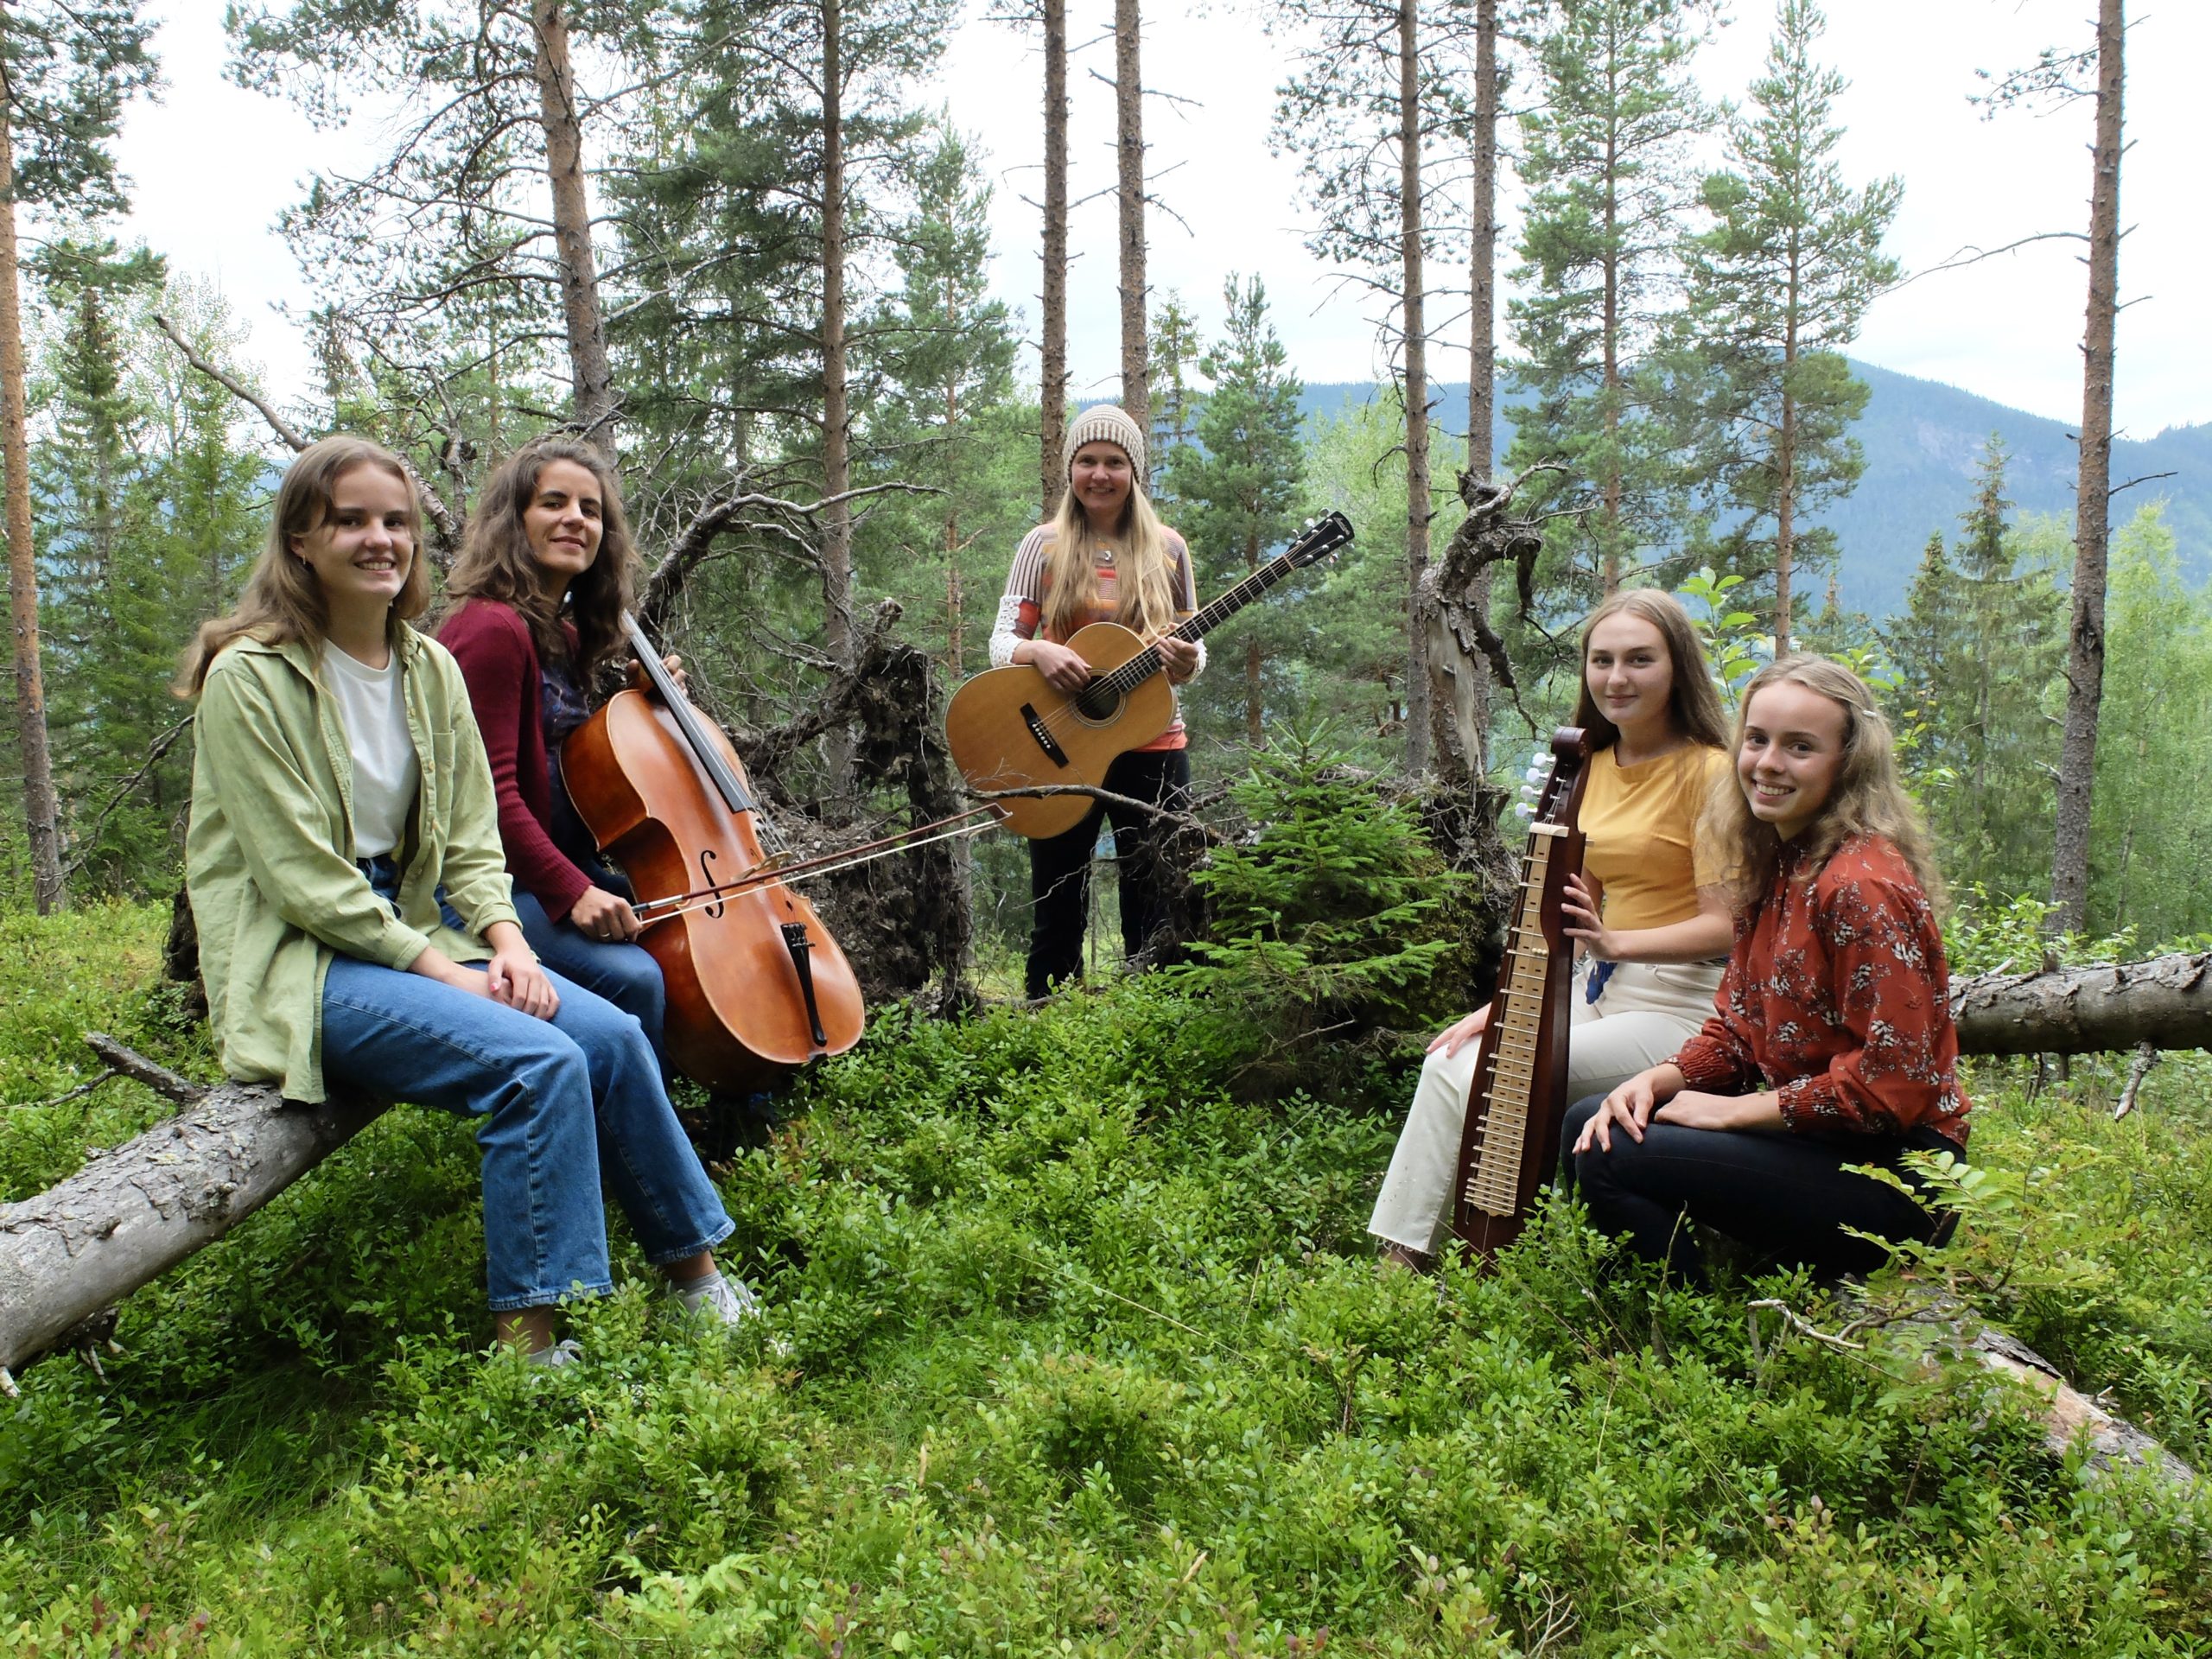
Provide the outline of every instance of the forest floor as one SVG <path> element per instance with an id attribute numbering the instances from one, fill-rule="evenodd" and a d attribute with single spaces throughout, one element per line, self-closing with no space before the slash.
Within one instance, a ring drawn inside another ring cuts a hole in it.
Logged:
<path id="1" fill-rule="evenodd" d="M 1776 1296 L 1823 1330 L 1849 1317 L 1791 1277 L 1694 1294 L 1612 1268 L 1572 1207 L 1556 1206 L 1490 1276 L 1379 1272 L 1363 1225 L 1394 1135 L 1410 1060 L 1374 1065 L 1322 1097 L 1243 1098 L 1250 1074 L 1187 997 L 1157 978 L 950 1027 L 882 1013 L 863 1047 L 808 1077 L 772 1141 L 718 1173 L 739 1230 L 726 1255 L 768 1298 L 769 1326 L 724 1337 L 677 1325 L 619 1227 L 618 1295 L 578 1313 L 588 1365 L 550 1376 L 488 1352 L 474 1156 L 465 1128 L 427 1111 L 396 1110 L 228 1238 L 128 1302 L 103 1377 L 67 1356 L 41 1363 L 0 1411 L 0 1649 L 11 1654 L 1552 1655 L 2181 1655 L 2212 1645 L 2212 1502 L 2049 1452 L 2028 1399 L 1898 1324 L 1849 1352 L 1783 1329 L 1746 1301 Z M 2200 1468 L 2212 1457 L 2212 1084 L 2202 1056 L 2155 1070 L 2130 1118 L 2111 1121 L 2112 1071 L 2093 1064 L 2031 1098 L 2018 1067 L 1974 1072 L 1976 1186 L 1953 1249 L 1869 1286 L 1868 1300 L 1903 1306 L 1938 1288 L 1977 1306 Z M 60 1105 L 31 1104 L 98 1075 L 79 1033 L 100 1027 L 188 1073 L 212 1075 L 205 1039 L 156 981 L 163 912 L 117 906 L 46 921 L 0 914 L 0 1201 L 32 1193 L 167 1109 L 125 1081 Z"/>

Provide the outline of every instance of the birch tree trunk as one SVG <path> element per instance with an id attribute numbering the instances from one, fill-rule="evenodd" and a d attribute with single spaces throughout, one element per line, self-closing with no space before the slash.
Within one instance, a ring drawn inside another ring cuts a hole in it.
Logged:
<path id="1" fill-rule="evenodd" d="M 1404 404 L 1408 497 L 1406 620 L 1408 650 L 1406 709 L 1406 770 L 1417 776 L 1428 760 L 1430 697 L 1427 640 L 1422 604 L 1422 585 L 1428 562 L 1431 499 L 1424 289 L 1417 0 L 1400 0 L 1399 20 L 1401 208 Z"/>
<path id="2" fill-rule="evenodd" d="M 1050 519 L 1057 511 L 1067 486 L 1063 451 L 1066 433 L 1067 382 L 1066 293 L 1068 257 L 1067 54 L 1065 0 L 1043 0 L 1045 44 L 1045 193 L 1042 259 L 1040 410 L 1040 519 Z"/>
<path id="3" fill-rule="evenodd" d="M 23 771 L 23 800 L 35 907 L 43 916 L 66 906 L 67 895 L 61 858 L 59 804 L 52 773 L 40 643 L 37 582 L 28 458 L 25 353 L 22 325 L 13 147 L 10 112 L 13 93 L 0 68 L 0 467 L 4 467 L 4 525 L 7 537 L 18 746 Z"/>
<path id="4" fill-rule="evenodd" d="M 563 0 L 533 0 L 532 23 L 535 48 L 533 68 L 539 91 L 568 347 L 571 365 L 573 418 L 587 441 L 611 461 L 616 451 L 616 406 L 598 288 L 582 160 L 582 145 Z"/>
<path id="5" fill-rule="evenodd" d="M 1141 24 L 1139 0 L 1116 0 L 1116 98 L 1122 354 L 1122 405 L 1143 433 L 1150 433 L 1146 259 L 1144 152 L 1140 62 Z"/>
<path id="6" fill-rule="evenodd" d="M 2092 794 L 2106 646 L 2105 623 L 2115 330 L 2117 303 L 2120 167 L 2123 149 L 2124 20 L 2122 0 L 2100 0 L 2098 23 L 2098 83 L 2088 259 L 2089 282 L 2084 343 L 2083 409 L 2079 435 L 2075 540 L 2067 667 L 2068 689 L 2059 766 L 2052 888 L 2055 927 L 2079 931 L 2086 926 Z"/>

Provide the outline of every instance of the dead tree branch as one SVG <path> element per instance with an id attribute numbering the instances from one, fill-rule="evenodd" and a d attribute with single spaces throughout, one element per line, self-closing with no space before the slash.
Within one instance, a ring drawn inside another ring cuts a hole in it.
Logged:
<path id="1" fill-rule="evenodd" d="M 188 364 L 259 413 L 276 437 L 295 453 L 303 452 L 312 442 L 287 421 L 265 399 L 200 353 L 166 317 L 156 313 L 151 319 L 183 355 Z M 461 530 L 460 522 L 436 491 L 403 458 L 435 531 L 434 552 L 442 568 L 459 543 Z"/>
<path id="2" fill-rule="evenodd" d="M 116 1073 L 130 1077 L 182 1107 L 194 1104 L 209 1093 L 209 1090 L 163 1067 L 105 1033 L 87 1031 L 84 1038 L 88 1047 Z"/>

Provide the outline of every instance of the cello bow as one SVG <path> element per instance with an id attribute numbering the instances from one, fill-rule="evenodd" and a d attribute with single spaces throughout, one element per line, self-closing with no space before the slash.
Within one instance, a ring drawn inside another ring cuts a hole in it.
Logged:
<path id="1" fill-rule="evenodd" d="M 1585 841 L 1578 823 L 1589 757 L 1588 737 L 1580 728 L 1560 728 L 1552 737 L 1552 768 L 1536 802 L 1506 935 L 1506 949 L 1473 1074 L 1452 1187 L 1452 1229 L 1471 1258 L 1482 1264 L 1520 1236 L 1537 1190 L 1558 1166 L 1567 1093 L 1573 950 L 1564 932 L 1567 878 L 1580 870 Z"/>

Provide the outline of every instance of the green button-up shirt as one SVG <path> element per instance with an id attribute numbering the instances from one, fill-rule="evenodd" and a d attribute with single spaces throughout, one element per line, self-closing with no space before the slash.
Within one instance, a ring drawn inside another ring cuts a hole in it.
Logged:
<path id="1" fill-rule="evenodd" d="M 210 669 L 200 699 L 187 872 L 212 1020 L 226 1073 L 238 1080 L 278 1082 L 286 1098 L 317 1103 L 327 1096 L 320 1047 L 324 976 L 334 953 L 403 970 L 431 944 L 459 962 L 489 957 L 483 934 L 493 923 L 517 921 L 499 832 L 493 779 L 458 665 L 436 642 L 405 628 L 398 643 L 406 718 L 420 767 L 421 790 L 405 839 L 394 853 L 404 873 L 395 914 L 353 861 L 353 760 L 334 696 L 319 683 L 314 650 L 299 642 L 274 645 L 244 638 L 223 651 Z M 436 894 L 440 887 L 470 931 L 459 932 L 442 924 Z"/>

